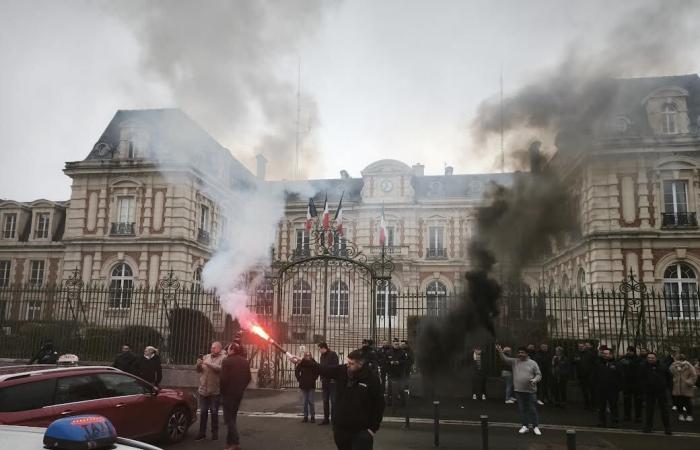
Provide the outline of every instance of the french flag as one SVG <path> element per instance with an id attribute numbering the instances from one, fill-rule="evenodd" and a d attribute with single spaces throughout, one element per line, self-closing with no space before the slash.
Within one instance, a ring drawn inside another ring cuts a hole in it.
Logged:
<path id="1" fill-rule="evenodd" d="M 338 235 L 341 236 L 343 235 L 343 217 L 342 202 L 344 194 L 344 192 L 343 192 L 340 199 L 339 204 L 334 217 L 334 221 Z"/>
<path id="2" fill-rule="evenodd" d="M 382 213 L 380 222 L 379 235 L 379 240 L 380 246 L 385 246 L 387 239 L 387 231 L 385 219 L 384 214 L 384 208 L 382 205 Z"/>
<path id="3" fill-rule="evenodd" d="M 313 222 L 314 220 L 317 216 L 317 211 L 315 205 L 313 201 L 313 198 L 309 198 L 309 201 L 307 209 L 307 213 L 306 228 L 307 234 L 310 233 L 313 226 Z"/>
<path id="4" fill-rule="evenodd" d="M 324 230 L 329 230 L 330 226 L 330 213 L 327 198 L 327 193 L 326 196 L 324 200 L 324 208 L 322 218 L 322 225 Z"/>

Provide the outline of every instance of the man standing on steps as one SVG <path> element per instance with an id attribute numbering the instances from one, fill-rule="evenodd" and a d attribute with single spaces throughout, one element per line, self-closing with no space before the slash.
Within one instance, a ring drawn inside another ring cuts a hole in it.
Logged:
<path id="1" fill-rule="evenodd" d="M 517 352 L 517 358 L 509 358 L 504 355 L 501 346 L 497 344 L 496 349 L 503 362 L 513 367 L 513 383 L 522 425 L 519 431 L 520 434 L 526 434 L 529 430 L 528 426 L 532 424 L 534 434 L 538 436 L 542 434 L 539 428 L 536 398 L 537 388 L 537 384 L 542 378 L 541 372 L 536 362 L 529 358 L 526 347 L 520 347 Z"/>
<path id="2" fill-rule="evenodd" d="M 323 412 L 324 416 L 323 421 L 318 425 L 326 425 L 330 424 L 330 415 L 334 405 L 335 389 L 336 385 L 335 380 L 321 375 L 323 403 Z M 320 363 L 321 367 L 335 367 L 339 365 L 339 359 L 337 353 L 329 349 L 329 348 L 326 342 L 322 342 L 318 345 L 320 353 Z"/>

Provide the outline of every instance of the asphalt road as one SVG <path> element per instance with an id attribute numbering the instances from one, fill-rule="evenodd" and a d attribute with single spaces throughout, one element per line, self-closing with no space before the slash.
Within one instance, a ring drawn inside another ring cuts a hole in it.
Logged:
<path id="1" fill-rule="evenodd" d="M 310 450 L 335 449 L 332 439 L 332 432 L 329 427 L 301 423 L 298 416 L 290 414 L 261 416 L 240 415 L 238 420 L 242 447 L 246 450 Z M 666 436 L 660 433 L 646 434 L 616 430 L 581 429 L 577 433 L 577 450 L 657 450 L 667 448 L 677 450 L 697 450 L 700 446 L 700 436 Z M 543 427 L 543 436 L 518 435 L 517 426 L 504 424 L 489 427 L 489 450 L 566 450 L 565 427 Z M 433 425 L 413 423 L 408 430 L 402 424 L 388 422 L 383 425 L 376 437 L 374 450 L 434 449 Z M 480 427 L 475 425 L 440 425 L 440 449 L 482 449 Z M 225 426 L 221 430 L 221 440 L 193 442 L 198 423 L 191 428 L 187 441 L 164 447 L 168 450 L 221 450 L 225 445 L 224 438 Z"/>

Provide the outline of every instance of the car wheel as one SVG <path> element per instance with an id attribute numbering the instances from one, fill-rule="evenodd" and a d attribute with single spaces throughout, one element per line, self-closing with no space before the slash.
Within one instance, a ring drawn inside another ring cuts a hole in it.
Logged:
<path id="1" fill-rule="evenodd" d="M 185 438 L 188 429 L 190 425 L 190 415 L 186 408 L 182 407 L 177 407 L 169 412 L 163 434 L 163 440 L 169 443 L 173 443 L 181 441 Z"/>

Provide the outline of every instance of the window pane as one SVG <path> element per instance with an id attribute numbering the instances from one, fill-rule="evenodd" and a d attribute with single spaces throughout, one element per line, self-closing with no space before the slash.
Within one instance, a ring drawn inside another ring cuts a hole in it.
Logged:
<path id="1" fill-rule="evenodd" d="M 11 261 L 4 260 L 6 261 L 0 261 L 0 287 L 4 287 L 9 286 L 10 280 L 10 275 Z"/>
<path id="2" fill-rule="evenodd" d="M 42 408 L 53 404 L 54 391 L 56 382 L 55 379 L 39 381 L 25 383 L 0 389 L 0 412 L 8 412 L 25 411 Z"/>
<path id="3" fill-rule="evenodd" d="M 144 394 L 149 391 L 144 385 L 135 379 L 125 375 L 117 374 L 100 374 L 96 376 L 103 383 L 106 397 Z"/>
<path id="4" fill-rule="evenodd" d="M 99 382 L 92 376 L 87 375 L 85 376 L 77 376 L 61 378 L 57 379 L 55 398 L 55 404 L 60 404 L 83 401 L 92 400 L 101 398 L 103 393 Z"/>
<path id="5" fill-rule="evenodd" d="M 118 202 L 118 223 L 130 223 L 134 222 L 134 218 L 135 200 L 133 197 L 119 197 Z"/>

